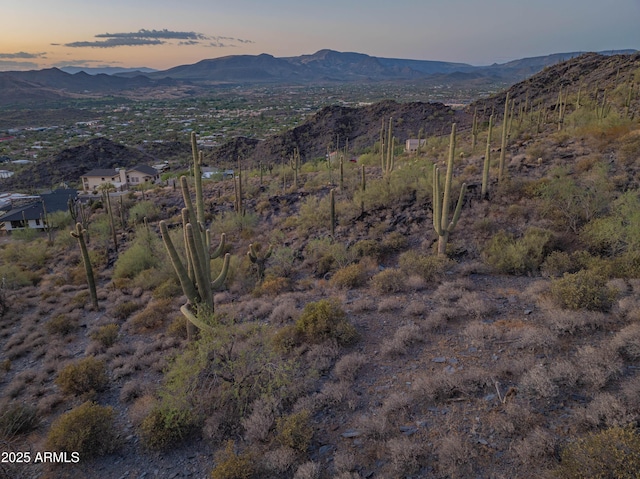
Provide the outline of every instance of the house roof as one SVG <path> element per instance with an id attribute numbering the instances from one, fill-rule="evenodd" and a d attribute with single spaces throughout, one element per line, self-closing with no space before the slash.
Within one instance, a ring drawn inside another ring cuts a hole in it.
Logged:
<path id="1" fill-rule="evenodd" d="M 144 174 L 148 175 L 155 176 L 159 173 L 158 172 L 155 168 L 145 165 L 137 165 L 127 170 L 127 172 L 132 171 L 137 171 Z"/>
<path id="2" fill-rule="evenodd" d="M 13 221 L 38 219 L 42 217 L 44 213 L 42 206 L 42 202 L 38 202 L 27 205 L 21 206 L 17 208 L 11 210 L 3 216 L 0 216 L 0 222 Z"/>
<path id="3" fill-rule="evenodd" d="M 94 169 L 87 172 L 83 175 L 81 176 L 88 177 L 114 177 L 119 175 L 119 173 L 114 169 Z"/>
<path id="4" fill-rule="evenodd" d="M 0 217 L 0 221 L 13 221 L 25 219 L 27 220 L 38 219 L 44 216 L 43 201 L 48 214 L 57 211 L 62 211 L 68 209 L 68 200 L 77 197 L 77 191 L 72 189 L 60 189 L 47 194 L 42 194 L 40 200 L 35 202 L 12 209 L 4 215 Z"/>

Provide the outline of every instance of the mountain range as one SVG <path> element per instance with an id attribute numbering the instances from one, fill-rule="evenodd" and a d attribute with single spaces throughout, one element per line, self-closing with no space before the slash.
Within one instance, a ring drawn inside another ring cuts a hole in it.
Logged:
<path id="1" fill-rule="evenodd" d="M 252 55 L 237 55 L 205 60 L 160 71 L 145 69 L 117 72 L 113 74 L 97 73 L 90 69 L 68 73 L 75 70 L 53 68 L 33 71 L 0 72 L 0 106 L 15 105 L 28 105 L 67 98 L 88 97 L 107 94 L 127 96 L 127 92 L 189 85 L 195 88 L 205 88 L 215 85 L 256 84 L 311 84 L 345 82 L 367 82 L 433 80 L 444 83 L 485 79 L 505 84 L 511 84 L 528 77 L 548 66 L 580 55 L 583 52 L 560 53 L 511 61 L 506 63 L 486 66 L 474 66 L 469 64 L 435 61 L 385 58 L 350 52 L 340 52 L 324 49 L 313 54 L 279 58 L 268 54 Z M 610 54 L 632 53 L 637 50 L 619 50 L 601 53 Z M 189 94 L 197 90 L 190 89 Z"/>

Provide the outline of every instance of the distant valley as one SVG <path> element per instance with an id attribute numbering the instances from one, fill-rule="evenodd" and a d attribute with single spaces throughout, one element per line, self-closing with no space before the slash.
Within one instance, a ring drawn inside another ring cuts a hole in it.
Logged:
<path id="1" fill-rule="evenodd" d="M 67 99 L 94 98 L 106 95 L 115 95 L 128 98 L 183 97 L 205 94 L 212 86 L 255 85 L 313 85 L 352 82 L 370 83 L 419 81 L 437 84 L 478 85 L 498 85 L 502 87 L 522 80 L 553 64 L 578 56 L 582 52 L 560 53 L 511 61 L 506 63 L 483 66 L 437 61 L 382 58 L 359 53 L 333 51 L 324 49 L 310 55 L 280 58 L 268 54 L 252 55 L 237 55 L 205 60 L 192 64 L 179 66 L 163 71 L 154 71 L 142 68 L 131 71 L 115 69 L 87 69 L 91 74 L 76 67 L 54 68 L 36 71 L 0 72 L 0 106 L 22 107 Z M 604 54 L 630 53 L 636 50 L 621 50 Z"/>

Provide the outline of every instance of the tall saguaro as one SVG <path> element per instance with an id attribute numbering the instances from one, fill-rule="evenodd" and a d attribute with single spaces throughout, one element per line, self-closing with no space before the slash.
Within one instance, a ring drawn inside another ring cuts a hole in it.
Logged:
<path id="1" fill-rule="evenodd" d="M 467 183 L 462 183 L 457 204 L 452 219 L 449 221 L 449 215 L 451 188 L 453 172 L 453 163 L 455 152 L 456 130 L 456 124 L 454 123 L 451 130 L 449 150 L 443 195 L 440 194 L 440 178 L 439 169 L 434 163 L 433 186 L 433 222 L 434 228 L 439 237 L 438 246 L 438 255 L 446 255 L 446 249 L 450 233 L 453 231 L 459 219 Z"/>

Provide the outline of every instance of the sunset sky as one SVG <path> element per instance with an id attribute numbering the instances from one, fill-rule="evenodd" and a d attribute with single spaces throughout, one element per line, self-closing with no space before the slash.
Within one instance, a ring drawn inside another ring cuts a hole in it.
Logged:
<path id="1" fill-rule="evenodd" d="M 228 1 L 194 0 L 180 4 L 174 0 L 14 0 L 2 0 L 3 6 L 0 10 L 0 70 L 21 70 L 65 66 L 94 66 L 147 67 L 161 69 L 227 55 L 268 53 L 280 57 L 309 54 L 324 48 L 357 52 L 384 57 L 462 62 L 477 65 L 500 63 L 519 58 L 573 51 L 602 51 L 627 48 L 640 49 L 640 0 L 540 0 L 533 2 L 498 0 L 410 0 L 380 1 L 329 0 L 309 2 L 302 0 L 240 0 Z"/>

